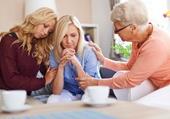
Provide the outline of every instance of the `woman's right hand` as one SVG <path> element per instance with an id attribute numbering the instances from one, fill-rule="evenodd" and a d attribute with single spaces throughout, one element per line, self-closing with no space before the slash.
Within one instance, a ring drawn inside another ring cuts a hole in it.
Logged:
<path id="1" fill-rule="evenodd" d="M 100 47 L 96 44 L 91 41 L 89 41 L 89 46 L 91 46 L 96 55 L 97 58 L 100 62 L 102 65 L 104 62 L 104 60 L 105 58 L 102 52 Z"/>
<path id="2" fill-rule="evenodd" d="M 67 54 L 71 56 L 75 55 L 75 50 L 71 48 L 67 48 L 65 49 L 64 49 L 62 53 L 62 57 Z"/>
<path id="3" fill-rule="evenodd" d="M 64 68 L 64 67 L 71 57 L 75 54 L 75 50 L 70 48 L 66 48 L 68 49 L 64 49 L 62 53 L 62 56 L 60 60 L 59 68 Z"/>

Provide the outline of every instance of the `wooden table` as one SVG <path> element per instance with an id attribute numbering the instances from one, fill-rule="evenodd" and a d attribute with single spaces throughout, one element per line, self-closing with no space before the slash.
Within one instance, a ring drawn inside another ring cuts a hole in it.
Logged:
<path id="1" fill-rule="evenodd" d="M 118 119 L 170 119 L 170 110 L 165 110 L 157 108 L 149 107 L 142 105 L 136 104 L 132 102 L 127 102 L 117 101 L 113 104 L 109 106 L 101 107 L 92 107 L 86 106 L 80 101 L 76 101 L 67 103 L 49 104 L 34 104 L 30 110 L 24 112 L 16 113 L 5 113 L 0 111 L 0 119 L 3 119 L 13 117 L 19 117 L 23 116 L 32 115 L 43 114 L 51 112 L 56 112 L 73 111 L 82 110 L 86 109 L 98 112 L 115 117 Z M 29 100 L 28 102 L 30 103 Z"/>

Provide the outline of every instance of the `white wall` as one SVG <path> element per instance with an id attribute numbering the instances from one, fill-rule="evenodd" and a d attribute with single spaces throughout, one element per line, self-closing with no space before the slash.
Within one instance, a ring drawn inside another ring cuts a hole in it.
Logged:
<path id="1" fill-rule="evenodd" d="M 0 32 L 9 30 L 9 28 L 10 28 L 17 24 L 21 23 L 24 17 L 24 4 L 26 0 L 0 0 Z M 91 0 L 56 0 L 57 7 L 60 16 L 67 14 L 69 14 L 77 16 L 80 21 L 80 22 L 85 23 L 91 23 Z"/>
<path id="2" fill-rule="evenodd" d="M 170 9 L 170 0 L 167 0 L 167 7 L 169 11 Z M 168 18 L 168 22 L 169 20 L 168 25 L 167 29 L 169 29 L 170 29 L 170 18 Z M 170 30 L 169 30 L 169 31 L 170 31 Z"/>
<path id="3" fill-rule="evenodd" d="M 82 23 L 91 23 L 92 18 L 91 11 L 91 0 L 56 0 L 57 6 L 59 13 L 60 16 L 68 14 L 76 16 L 80 21 Z"/>
<path id="4" fill-rule="evenodd" d="M 109 57 L 111 43 L 112 35 L 112 27 L 110 19 L 110 11 L 109 0 L 56 0 L 57 8 L 60 16 L 67 14 L 69 14 L 77 16 L 81 23 L 91 23 L 98 24 L 99 26 L 99 39 L 100 45 L 102 49 L 105 56 Z M 10 28 L 17 24 L 21 23 L 24 17 L 24 6 L 25 0 L 0 0 L 0 32 L 4 31 L 8 31 L 9 29 Z"/>
<path id="5" fill-rule="evenodd" d="M 100 44 L 99 44 L 102 50 L 104 55 L 107 57 L 109 57 L 111 49 L 112 41 L 112 24 L 110 18 L 110 12 L 111 14 L 109 0 L 91 0 L 92 4 L 92 22 L 96 24 L 98 24 L 99 32 L 99 40 Z"/>
<path id="6" fill-rule="evenodd" d="M 24 12 L 24 0 L 0 0 L 0 32 L 4 31 L 8 31 L 8 29 L 17 24 L 21 22 L 23 18 Z"/>

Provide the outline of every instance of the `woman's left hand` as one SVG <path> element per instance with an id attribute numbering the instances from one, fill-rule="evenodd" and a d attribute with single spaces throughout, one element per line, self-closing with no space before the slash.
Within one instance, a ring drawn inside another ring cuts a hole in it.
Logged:
<path id="1" fill-rule="evenodd" d="M 69 59 L 73 65 L 77 67 L 77 66 L 81 66 L 80 62 L 79 61 L 75 55 L 74 55 Z"/>
<path id="2" fill-rule="evenodd" d="M 80 88 L 84 90 L 89 86 L 97 86 L 98 84 L 98 80 L 96 80 L 92 77 L 88 75 L 86 75 L 86 76 L 81 78 L 77 78 Z"/>
<path id="3" fill-rule="evenodd" d="M 45 76 L 46 84 L 45 82 L 46 85 L 50 83 L 54 80 L 56 73 L 57 69 L 55 68 L 48 68 L 47 72 L 46 72 Z"/>

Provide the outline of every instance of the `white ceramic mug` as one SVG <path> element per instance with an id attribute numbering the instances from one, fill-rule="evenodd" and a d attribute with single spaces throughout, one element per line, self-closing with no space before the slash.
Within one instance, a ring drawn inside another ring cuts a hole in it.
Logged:
<path id="1" fill-rule="evenodd" d="M 87 94 L 84 94 L 88 97 L 89 101 L 92 101 L 90 102 L 98 104 L 102 103 L 106 103 L 107 99 L 108 101 L 109 91 L 109 87 L 105 86 L 91 86 L 87 87 L 87 88 L 85 92 Z"/>
<path id="2" fill-rule="evenodd" d="M 12 90 L 8 91 L 4 90 L 6 91 L 2 91 L 2 106 L 3 106 L 8 109 L 16 109 L 21 108 L 25 105 L 26 97 L 26 91 L 24 90 Z"/>

